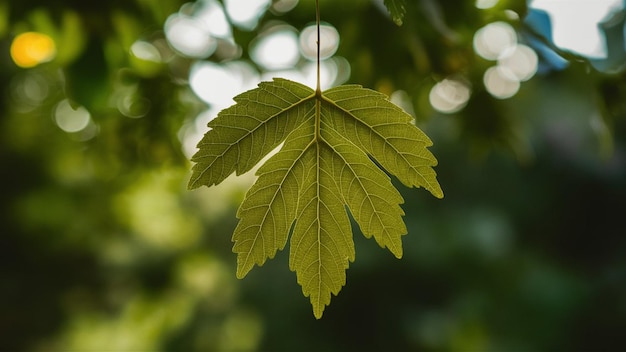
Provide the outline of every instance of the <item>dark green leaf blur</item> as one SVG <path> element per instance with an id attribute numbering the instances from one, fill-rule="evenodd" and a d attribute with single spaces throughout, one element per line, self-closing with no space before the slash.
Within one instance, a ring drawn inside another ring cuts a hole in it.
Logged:
<path id="1" fill-rule="evenodd" d="M 623 6 L 610 13 L 597 28 L 606 51 L 602 58 L 564 49 L 550 33 L 555 26 L 543 10 L 530 8 L 525 0 L 407 1 L 401 27 L 394 24 L 382 0 L 321 0 L 323 81 L 326 86 L 353 83 L 379 90 L 416 117 L 416 124 L 431 137 L 444 199 L 396 184 L 403 194 L 408 233 L 403 239 L 404 257 L 400 260 L 355 232 L 356 260 L 347 272 L 347 283 L 318 322 L 287 264 L 288 254 L 285 250 L 240 281 L 235 278 L 236 256 L 231 252 L 236 210 L 255 174 L 232 177 L 216 187 L 187 191 L 192 155 L 209 119 L 232 103 L 232 97 L 276 76 L 307 82 L 314 78 L 311 26 L 315 19 L 314 0 L 200 0 L 188 3 L 177 0 L 76 1 L 6 0 L 0 3 L 0 351 L 559 351 L 618 350 L 626 344 L 626 63 Z"/>

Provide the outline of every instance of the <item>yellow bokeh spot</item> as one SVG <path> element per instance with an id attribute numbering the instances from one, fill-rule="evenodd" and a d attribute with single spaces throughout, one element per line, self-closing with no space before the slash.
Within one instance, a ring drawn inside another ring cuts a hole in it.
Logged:
<path id="1" fill-rule="evenodd" d="M 34 32 L 28 32 L 18 35 L 12 42 L 10 50 L 11 56 L 16 65 L 25 68 L 33 67 L 41 63 L 47 62 L 53 59 L 56 53 L 56 49 L 55 44 L 51 37 L 45 34 Z"/>

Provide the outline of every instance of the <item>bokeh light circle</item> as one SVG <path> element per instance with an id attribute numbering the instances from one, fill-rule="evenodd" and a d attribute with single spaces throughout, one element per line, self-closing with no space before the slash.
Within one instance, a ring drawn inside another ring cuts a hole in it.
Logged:
<path id="1" fill-rule="evenodd" d="M 532 48 L 522 44 L 519 44 L 511 48 L 505 50 L 498 59 L 498 65 L 506 67 L 512 72 L 519 81 L 525 81 L 531 78 L 537 72 L 538 64 L 538 56 Z"/>
<path id="2" fill-rule="evenodd" d="M 474 51 L 480 56 L 488 60 L 496 60 L 506 49 L 513 47 L 517 44 L 517 35 L 512 26 L 505 22 L 497 21 L 486 25 L 478 30 L 475 34 L 473 40 Z"/>
<path id="3" fill-rule="evenodd" d="M 330 57 L 335 54 L 339 46 L 339 33 L 333 26 L 325 24 L 320 26 L 320 59 L 323 60 Z M 310 60 L 317 60 L 317 27 L 314 25 L 310 25 L 303 29 L 299 38 L 300 50 L 304 57 Z"/>
<path id="4" fill-rule="evenodd" d="M 10 55 L 16 65 L 25 68 L 29 68 L 45 62 L 51 61 L 56 56 L 56 47 L 52 38 L 46 34 L 35 32 L 25 32 L 15 37 L 10 46 Z"/>
<path id="5" fill-rule="evenodd" d="M 66 99 L 58 103 L 54 112 L 54 118 L 59 128 L 66 132 L 71 133 L 79 132 L 87 127 L 91 119 L 90 113 L 82 106 L 76 108 L 72 107 L 69 101 Z"/>
<path id="6" fill-rule="evenodd" d="M 279 25 L 273 27 L 259 35 L 251 44 L 250 55 L 254 62 L 266 70 L 279 70 L 288 69 L 294 67 L 300 58 L 300 53 L 299 49 L 297 32 L 293 27 L 285 25 Z"/>
<path id="7" fill-rule="evenodd" d="M 508 67 L 500 66 L 496 66 L 488 68 L 483 77 L 484 84 L 488 92 L 493 96 L 500 99 L 504 99 L 509 98 L 516 94 L 520 88 L 520 82 L 512 71 Z"/>
<path id="8" fill-rule="evenodd" d="M 204 27 L 203 22 L 197 19 L 177 14 L 172 14 L 166 21 L 164 28 L 166 37 L 173 48 L 185 56 L 196 58 L 205 58 L 210 56 L 217 49 L 217 41 L 213 38 L 208 30 Z"/>
<path id="9" fill-rule="evenodd" d="M 469 84 L 464 81 L 456 79 L 445 79 L 433 86 L 429 94 L 429 100 L 434 109 L 443 113 L 453 113 L 459 111 L 465 107 L 471 95 L 471 88 Z"/>

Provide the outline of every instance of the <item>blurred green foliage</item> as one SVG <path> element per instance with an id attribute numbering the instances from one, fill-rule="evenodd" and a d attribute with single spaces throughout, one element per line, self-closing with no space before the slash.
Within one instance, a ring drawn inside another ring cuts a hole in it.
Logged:
<path id="1" fill-rule="evenodd" d="M 236 224 L 235 211 L 254 175 L 231 178 L 216 188 L 185 191 L 190 166 L 181 144 L 181 131 L 207 108 L 186 83 L 193 60 L 168 48 L 163 31 L 164 21 L 183 6 L 182 0 L 103 1 L 99 2 L 23 0 L 0 3 L 0 350 L 184 350 L 207 351 L 258 350 L 495 350 L 614 350 L 626 344 L 626 224 L 626 73 L 598 73 L 587 60 L 571 60 L 568 67 L 534 76 L 511 99 L 493 99 L 482 86 L 482 74 L 492 64 L 474 54 L 471 40 L 477 29 L 496 20 L 507 21 L 523 34 L 523 21 L 510 16 L 512 10 L 523 20 L 527 12 L 524 0 L 503 0 L 489 10 L 475 9 L 473 1 L 407 1 L 403 27 L 397 27 L 379 5 L 367 0 L 321 1 L 322 19 L 336 27 L 342 38 L 338 53 L 351 64 L 350 81 L 390 94 L 402 89 L 421 126 L 435 143 L 433 150 L 441 164 L 435 169 L 447 197 L 440 201 L 410 189 L 404 192 L 408 235 L 404 237 L 404 258 L 399 261 L 355 232 L 358 258 L 347 273 L 347 285 L 317 322 L 286 264 L 286 252 L 240 281 L 235 279 L 235 262 L 230 237 Z M 453 114 L 436 113 L 428 104 L 428 92 L 437 81 L 460 73 L 472 84 L 472 95 L 465 109 Z M 17 67 L 8 52 L 15 36 L 30 31 L 47 34 L 56 44 L 56 58 L 32 68 Z M 256 30 L 233 29 L 233 39 L 248 60 L 248 45 L 268 22 L 282 21 L 300 29 L 314 20 L 313 1 L 304 0 L 285 14 L 266 12 Z M 77 112 L 81 106 L 90 113 L 86 127 L 74 133 L 62 130 L 54 112 L 65 99 Z M 139 57 L 130 49 L 137 40 L 149 42 L 161 51 L 160 62 Z"/>

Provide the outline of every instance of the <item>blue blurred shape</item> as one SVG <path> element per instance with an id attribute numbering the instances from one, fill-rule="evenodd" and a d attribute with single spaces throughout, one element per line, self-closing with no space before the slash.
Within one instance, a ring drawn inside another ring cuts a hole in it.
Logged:
<path id="1" fill-rule="evenodd" d="M 529 6 L 527 15 L 523 22 L 522 36 L 537 53 L 539 57 L 538 73 L 545 73 L 555 70 L 561 70 L 567 67 L 570 62 L 558 53 L 564 53 L 554 44 L 552 22 L 549 13 L 541 9 Z M 626 41 L 625 34 L 626 28 L 625 24 L 626 18 L 626 0 L 621 8 L 615 9 L 601 21 L 597 25 L 601 32 L 606 46 L 607 57 L 600 58 L 590 57 L 583 55 L 579 57 L 586 60 L 595 69 L 601 72 L 612 74 L 622 72 L 626 67 Z M 570 54 L 575 57 L 581 55 L 568 52 L 567 57 L 571 59 Z"/>
<path id="2" fill-rule="evenodd" d="M 606 40 L 607 57 L 603 59 L 591 59 L 590 62 L 593 67 L 601 72 L 610 73 L 618 73 L 623 71 L 626 67 L 626 41 L 624 36 L 626 15 L 626 10 L 622 9 L 612 13 L 603 21 L 599 23 L 599 28 L 604 35 Z"/>
<path id="3" fill-rule="evenodd" d="M 546 44 L 546 40 L 554 47 L 551 21 L 548 13 L 542 10 L 533 8 L 529 8 L 528 13 L 523 22 L 524 26 L 521 35 L 524 39 L 537 53 L 539 60 L 537 71 L 538 74 L 544 74 L 554 70 L 558 71 L 566 68 L 570 64 L 567 60 L 561 56 L 550 46 Z"/>

